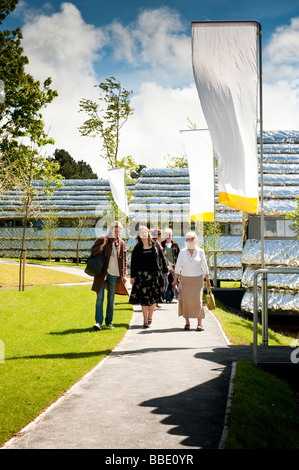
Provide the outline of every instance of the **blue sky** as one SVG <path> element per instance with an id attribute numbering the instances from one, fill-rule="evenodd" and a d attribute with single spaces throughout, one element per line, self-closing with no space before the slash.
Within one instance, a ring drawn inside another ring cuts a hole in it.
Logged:
<path id="1" fill-rule="evenodd" d="M 99 176 L 106 177 L 107 164 L 99 157 L 101 145 L 99 140 L 81 137 L 78 128 L 85 116 L 78 112 L 80 98 L 97 99 L 97 91 L 93 86 L 111 76 L 115 76 L 127 90 L 133 90 L 132 104 L 136 111 L 123 129 L 120 151 L 122 155 L 132 155 L 138 163 L 142 163 L 150 167 L 162 167 L 166 165 L 165 156 L 184 154 L 179 130 L 187 127 L 187 117 L 201 127 L 205 125 L 193 79 L 191 63 L 191 21 L 228 20 L 256 20 L 261 23 L 263 32 L 263 63 L 264 129 L 299 130 L 299 17 L 298 0 L 254 0 L 243 2 L 235 0 L 200 0 L 168 1 L 78 0 L 67 2 L 53 0 L 42 2 L 35 0 L 21 0 L 15 12 L 8 17 L 2 27 L 6 29 L 20 24 L 24 35 L 23 46 L 30 63 L 28 69 L 40 81 L 51 75 L 59 96 L 44 112 L 46 127 L 56 142 L 55 146 L 44 150 L 52 154 L 55 148 L 64 148 L 76 159 L 82 159 L 90 163 Z"/>

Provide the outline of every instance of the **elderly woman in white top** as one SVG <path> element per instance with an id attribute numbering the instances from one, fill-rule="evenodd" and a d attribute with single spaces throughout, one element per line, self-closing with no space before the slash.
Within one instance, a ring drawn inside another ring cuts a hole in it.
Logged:
<path id="1" fill-rule="evenodd" d="M 190 327 L 190 318 L 197 318 L 197 330 L 199 331 L 203 330 L 202 321 L 204 317 L 204 310 L 202 305 L 203 287 L 203 275 L 206 278 L 207 286 L 210 286 L 209 273 L 204 250 L 197 246 L 198 239 L 195 232 L 188 232 L 185 237 L 187 247 L 180 251 L 176 264 L 173 285 L 176 285 L 179 274 L 181 275 L 179 288 L 178 303 L 178 310 L 179 316 L 184 316 L 186 324 L 184 328 L 189 331 Z"/>

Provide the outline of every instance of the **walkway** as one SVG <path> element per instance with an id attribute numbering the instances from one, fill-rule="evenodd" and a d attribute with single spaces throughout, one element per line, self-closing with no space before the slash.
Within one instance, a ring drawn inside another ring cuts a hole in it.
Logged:
<path id="1" fill-rule="evenodd" d="M 81 380 L 66 394 L 4 446 L 8 449 L 201 449 L 218 449 L 223 429 L 232 363 L 235 359 L 244 358 L 252 360 L 252 347 L 234 347 L 229 345 L 214 315 L 209 314 L 204 321 L 205 331 L 199 332 L 195 330 L 195 319 L 189 332 L 183 330 L 183 319 L 177 317 L 177 304 L 163 304 L 161 309 L 156 311 L 152 325 L 149 330 L 142 328 L 142 314 L 140 308 L 135 308 L 130 328 L 124 338 L 109 356 Z M 273 348 L 264 348 L 265 355 L 269 349 L 281 361 L 281 349 Z M 286 352 L 289 358 L 290 348 Z"/>

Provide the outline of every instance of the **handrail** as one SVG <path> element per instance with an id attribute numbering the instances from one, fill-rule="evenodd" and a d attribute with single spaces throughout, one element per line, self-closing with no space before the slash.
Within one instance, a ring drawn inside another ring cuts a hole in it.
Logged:
<path id="1" fill-rule="evenodd" d="M 214 269 L 213 284 L 215 288 L 217 285 L 217 253 L 237 253 L 242 254 L 242 250 L 222 249 L 218 249 L 216 250 L 209 250 L 207 253 L 207 260 L 209 271 L 210 269 L 210 264 L 209 262 L 211 253 L 214 253 Z"/>
<path id="2" fill-rule="evenodd" d="M 293 274 L 299 274 L 299 267 L 270 267 L 266 269 L 259 269 L 254 271 L 253 290 L 253 356 L 253 360 L 256 365 L 258 361 L 258 345 L 257 347 L 258 339 L 258 314 L 257 283 L 257 279 L 260 273 L 262 276 L 262 346 L 268 345 L 268 274 L 274 273 Z"/>

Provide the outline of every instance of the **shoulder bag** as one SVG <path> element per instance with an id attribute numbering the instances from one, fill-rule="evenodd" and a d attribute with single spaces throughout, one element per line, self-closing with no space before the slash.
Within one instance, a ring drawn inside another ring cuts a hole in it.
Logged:
<path id="1" fill-rule="evenodd" d="M 101 275 L 106 258 L 103 250 L 100 253 L 94 256 L 92 256 L 92 255 L 88 258 L 86 267 L 84 272 L 89 275 L 92 276 L 97 276 Z"/>

